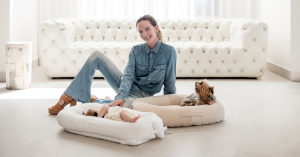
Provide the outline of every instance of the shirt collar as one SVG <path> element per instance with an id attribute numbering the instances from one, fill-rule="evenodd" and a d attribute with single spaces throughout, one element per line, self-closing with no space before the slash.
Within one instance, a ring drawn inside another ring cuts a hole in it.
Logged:
<path id="1" fill-rule="evenodd" d="M 155 46 L 152 50 L 153 51 L 157 54 L 161 46 L 161 40 L 158 40 L 157 44 Z M 148 54 L 151 50 L 147 45 L 146 43 L 146 50 Z"/>

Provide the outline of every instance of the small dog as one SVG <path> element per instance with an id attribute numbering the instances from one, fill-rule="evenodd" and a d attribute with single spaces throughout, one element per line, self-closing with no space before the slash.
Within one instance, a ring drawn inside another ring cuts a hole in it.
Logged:
<path id="1" fill-rule="evenodd" d="M 197 93 L 193 93 L 189 95 L 185 96 L 180 105 L 181 106 L 189 106 L 206 105 L 210 105 L 216 102 L 216 97 L 212 94 L 214 94 L 214 87 L 209 85 L 207 81 L 208 80 L 202 80 L 199 82 L 195 82 L 195 92 Z"/>

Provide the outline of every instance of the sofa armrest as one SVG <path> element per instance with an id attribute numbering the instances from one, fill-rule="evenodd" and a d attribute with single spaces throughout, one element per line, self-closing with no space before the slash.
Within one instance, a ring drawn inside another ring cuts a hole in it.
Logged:
<path id="1" fill-rule="evenodd" d="M 243 49 L 248 49 L 255 43 L 259 45 L 263 50 L 263 51 L 267 49 L 267 44 L 268 38 L 267 40 L 268 32 L 268 27 L 266 23 L 261 21 L 248 19 L 243 18 L 233 19 L 231 26 L 230 24 L 230 41 L 234 43 Z"/>
<path id="2" fill-rule="evenodd" d="M 43 22 L 40 26 L 40 40 L 39 45 L 40 51 L 40 56 L 42 56 L 41 54 L 46 51 L 50 48 L 55 49 L 60 48 L 58 49 L 64 50 L 70 46 L 71 44 L 75 42 L 75 28 L 73 24 L 70 19 L 64 19 L 60 19 L 48 20 Z"/>

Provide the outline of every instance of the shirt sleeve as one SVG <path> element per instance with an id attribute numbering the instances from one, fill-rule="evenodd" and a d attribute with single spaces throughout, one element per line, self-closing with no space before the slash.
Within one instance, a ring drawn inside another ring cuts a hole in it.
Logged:
<path id="1" fill-rule="evenodd" d="M 175 49 L 174 46 L 171 50 L 171 52 L 168 60 L 169 60 L 166 71 L 164 83 L 164 95 L 169 94 L 175 94 L 176 92 L 176 85 L 175 87 L 176 79 L 176 70 L 177 54 Z"/>
<path id="2" fill-rule="evenodd" d="M 123 74 L 123 77 L 121 79 L 121 84 L 119 88 L 118 89 L 118 94 L 115 98 L 115 100 L 119 99 L 123 99 L 121 100 L 125 101 L 125 97 L 126 97 L 128 93 L 131 88 L 133 81 L 135 77 L 135 61 L 134 48 L 132 48 L 130 53 L 129 55 L 129 59 Z"/>

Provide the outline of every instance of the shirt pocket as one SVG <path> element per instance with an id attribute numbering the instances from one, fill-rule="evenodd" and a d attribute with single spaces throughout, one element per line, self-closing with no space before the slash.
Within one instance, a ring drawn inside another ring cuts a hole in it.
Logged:
<path id="1" fill-rule="evenodd" d="M 155 70 L 150 74 L 149 75 L 148 79 L 150 84 L 154 86 L 160 84 L 162 84 L 163 83 L 166 69 L 166 64 L 160 64 L 162 65 L 157 65 L 153 66 L 153 70 Z"/>
<path id="2" fill-rule="evenodd" d="M 148 67 L 143 65 L 136 64 L 136 76 L 141 77 L 147 76 L 148 74 Z"/>

